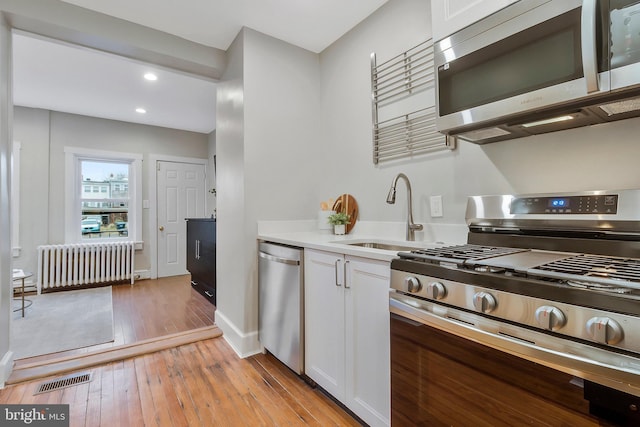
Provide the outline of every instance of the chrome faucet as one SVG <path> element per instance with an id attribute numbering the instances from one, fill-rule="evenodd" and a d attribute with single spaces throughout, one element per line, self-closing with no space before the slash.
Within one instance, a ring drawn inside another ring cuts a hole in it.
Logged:
<path id="1" fill-rule="evenodd" d="M 387 204 L 394 204 L 396 196 L 396 188 L 397 182 L 399 178 L 403 178 L 406 184 L 407 190 L 407 199 L 408 203 L 407 210 L 407 216 L 406 239 L 408 241 L 415 241 L 415 230 L 422 230 L 424 225 L 418 224 L 413 223 L 412 206 L 412 198 L 411 185 L 407 176 L 403 173 L 399 173 L 394 179 L 386 200 Z"/>

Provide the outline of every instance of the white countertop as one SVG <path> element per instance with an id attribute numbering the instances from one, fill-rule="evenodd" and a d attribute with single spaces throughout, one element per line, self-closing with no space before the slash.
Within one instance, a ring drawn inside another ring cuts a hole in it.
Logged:
<path id="1" fill-rule="evenodd" d="M 342 236 L 333 234 L 331 230 L 318 230 L 316 221 L 259 221 L 258 226 L 258 240 L 300 247 L 321 250 L 385 261 L 389 261 L 397 256 L 398 250 L 387 250 L 351 245 L 349 243 L 373 242 L 400 245 L 412 248 L 422 248 L 454 244 L 464 244 L 466 240 L 467 227 L 463 224 L 424 224 L 424 231 L 416 233 L 416 241 L 405 241 L 405 224 L 392 222 L 367 222 L 359 221 L 350 233 Z"/>

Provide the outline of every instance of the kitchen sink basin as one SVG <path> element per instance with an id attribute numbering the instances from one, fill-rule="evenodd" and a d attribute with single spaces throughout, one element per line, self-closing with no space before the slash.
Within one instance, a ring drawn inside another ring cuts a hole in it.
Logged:
<path id="1" fill-rule="evenodd" d="M 393 243 L 389 243 L 369 241 L 370 242 L 339 242 L 352 246 L 358 246 L 360 247 L 376 249 L 392 251 L 410 251 L 416 249 L 416 247 Z"/>

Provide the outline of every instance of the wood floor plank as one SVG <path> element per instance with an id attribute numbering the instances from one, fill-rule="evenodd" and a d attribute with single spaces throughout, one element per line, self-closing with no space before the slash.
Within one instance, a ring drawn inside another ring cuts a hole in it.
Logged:
<path id="1" fill-rule="evenodd" d="M 33 384 L 29 383 L 22 383 L 17 385 L 14 387 L 8 387 L 4 389 L 5 390 L 0 389 L 0 395 L 1 397 L 4 391 L 3 402 L 9 404 L 18 404 L 26 399 L 25 394 L 28 388 L 33 387 Z"/>
<path id="2" fill-rule="evenodd" d="M 102 404 L 102 368 L 93 370 L 92 380 L 90 384 L 87 399 L 87 407 L 85 417 L 85 426 L 89 427 L 102 425 L 100 423 Z"/>
<path id="3" fill-rule="evenodd" d="M 303 404 L 285 388 L 282 385 L 282 383 L 259 364 L 251 364 L 257 373 L 264 378 L 270 389 L 271 393 L 277 395 L 279 400 L 281 400 L 289 406 L 299 419 L 301 424 L 316 426 L 321 426 L 320 422 L 312 416 Z"/>
<path id="4" fill-rule="evenodd" d="M 256 401 L 248 400 L 251 405 L 255 404 L 254 410 L 256 415 L 275 425 L 279 425 L 291 418 L 298 418 L 295 413 L 286 403 L 276 398 L 269 386 L 268 382 L 256 372 L 251 370 L 244 370 L 242 365 L 248 363 L 244 360 L 238 359 L 229 353 L 229 347 L 219 342 L 209 344 L 206 350 L 208 359 L 215 360 L 215 368 L 227 372 L 234 373 L 229 380 L 235 389 L 249 394 Z"/>
<path id="5" fill-rule="evenodd" d="M 87 408 L 89 397 L 90 383 L 85 383 L 72 387 L 68 387 L 69 390 L 74 390 L 75 392 L 72 397 L 71 394 L 65 394 L 66 397 L 62 403 L 69 404 L 70 427 L 79 426 L 77 427 L 84 426 L 87 413 Z M 89 371 L 92 376 L 95 372 Z"/>
<path id="6" fill-rule="evenodd" d="M 151 390 L 151 386 L 149 376 L 144 358 L 146 356 L 142 356 L 135 358 L 135 368 L 139 393 L 142 415 L 146 425 L 153 425 L 160 426 L 159 421 L 156 417 L 155 409 Z"/>
<path id="7" fill-rule="evenodd" d="M 184 384 L 185 391 L 189 396 L 193 405 L 193 410 L 196 414 L 201 426 L 216 425 L 223 425 L 221 417 L 216 412 L 214 407 L 217 397 L 209 391 L 201 377 L 202 373 L 198 370 L 194 363 L 187 359 L 188 353 L 193 351 L 192 346 L 182 346 L 172 350 L 172 357 L 174 362 L 171 366 L 174 371 L 179 372 Z"/>
<path id="8" fill-rule="evenodd" d="M 208 376 L 206 367 L 210 361 L 203 359 L 195 344 L 189 347 L 183 346 L 179 348 L 180 352 L 179 364 L 181 369 L 189 372 L 189 379 L 193 384 L 195 391 L 193 395 L 198 397 L 199 404 L 204 406 L 208 409 L 203 418 L 206 425 L 230 425 L 235 414 L 235 410 L 233 404 L 227 400 L 224 384 L 213 384 Z"/>
<path id="9" fill-rule="evenodd" d="M 266 405 L 273 409 L 268 418 L 274 425 L 278 425 L 287 419 L 286 414 L 281 413 L 285 411 L 277 411 L 271 400 L 261 393 L 259 387 L 255 387 L 247 394 L 247 388 L 242 380 L 242 375 L 238 375 L 240 372 L 240 366 L 230 366 L 227 360 L 221 357 L 211 358 L 208 351 L 203 352 L 201 346 L 197 345 L 199 353 L 207 362 L 205 366 L 207 374 L 207 378 L 211 385 L 224 393 L 225 399 L 221 402 L 228 405 L 221 407 L 221 410 L 227 412 L 229 405 L 241 418 L 256 420 L 256 419 L 265 418 L 261 412 L 263 407 Z"/>
<path id="10" fill-rule="evenodd" d="M 117 389 L 122 391 L 123 395 L 123 399 L 126 399 L 128 425 L 135 426 L 143 425 L 143 421 L 142 410 L 139 397 L 138 380 L 136 375 L 134 359 L 127 359 L 122 362 L 122 369 L 117 371 L 116 379 Z"/>
<path id="11" fill-rule="evenodd" d="M 169 375 L 171 379 L 171 384 L 176 397 L 177 401 L 180 406 L 189 426 L 201 426 L 205 424 L 195 403 L 183 371 L 177 364 L 176 356 L 178 354 L 175 348 L 165 352 L 159 353 L 164 360 Z"/>
<path id="12" fill-rule="evenodd" d="M 100 425 L 117 425 L 117 421 L 119 418 L 120 407 L 117 403 L 114 393 L 114 378 L 113 373 L 114 367 L 114 363 L 110 363 L 103 366 L 100 371 L 101 375 L 101 382 L 100 403 L 101 407 L 100 414 Z"/>
<path id="13" fill-rule="evenodd" d="M 154 365 L 154 369 L 158 383 L 157 389 L 160 399 L 154 399 L 155 402 L 160 401 L 160 404 L 166 407 L 170 418 L 173 424 L 177 427 L 181 426 L 188 427 L 189 423 L 183 410 L 183 408 L 174 388 L 174 380 L 172 372 L 170 372 L 161 353 L 153 353 L 151 360 Z"/>
<path id="14" fill-rule="evenodd" d="M 337 404 L 325 396 L 320 390 L 311 388 L 306 382 L 296 375 L 286 366 L 269 354 L 259 354 L 247 359 L 251 363 L 255 366 L 260 365 L 282 384 L 289 394 L 300 399 L 309 412 L 323 425 L 351 425 L 356 426 L 360 424 L 348 414 Z M 311 389 L 314 393 L 307 393 Z"/>

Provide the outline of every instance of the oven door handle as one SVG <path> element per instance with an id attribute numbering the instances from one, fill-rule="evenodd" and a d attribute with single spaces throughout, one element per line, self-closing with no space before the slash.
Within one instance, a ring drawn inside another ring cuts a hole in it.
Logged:
<path id="1" fill-rule="evenodd" d="M 588 351 L 600 357 L 600 361 L 567 352 L 563 352 L 537 345 L 536 339 L 550 339 L 548 335 L 526 329 L 526 337 L 518 337 L 508 332 L 500 333 L 500 322 L 480 316 L 425 301 L 420 301 L 391 292 L 390 297 L 390 311 L 392 317 L 398 316 L 416 326 L 425 325 L 537 363 L 638 396 L 640 396 L 640 359 L 631 356 L 610 352 L 590 345 Z M 489 327 L 496 332 L 478 328 L 474 323 L 466 320 L 475 317 L 487 324 L 495 324 Z M 558 337 L 566 343 L 568 351 L 571 342 L 577 346 L 588 346 Z M 610 360 L 616 358 L 617 364 L 606 363 L 601 360 Z"/>
<path id="2" fill-rule="evenodd" d="M 420 326 L 424 324 L 416 321 L 397 314 L 392 312 L 391 314 L 391 318 L 408 324 L 412 326 Z"/>

